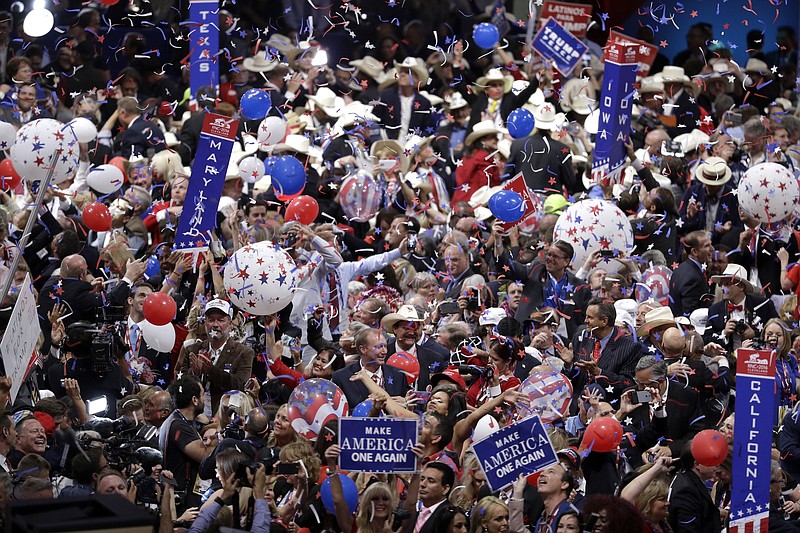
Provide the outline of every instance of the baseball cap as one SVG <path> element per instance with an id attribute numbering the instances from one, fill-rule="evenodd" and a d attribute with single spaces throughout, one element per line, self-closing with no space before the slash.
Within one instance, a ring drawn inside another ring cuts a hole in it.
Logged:
<path id="1" fill-rule="evenodd" d="M 443 380 L 447 380 L 459 386 L 461 390 L 466 390 L 466 383 L 456 367 L 449 367 L 442 372 L 431 375 L 430 380 L 432 386 L 434 387 L 439 384 Z"/>
<path id="2" fill-rule="evenodd" d="M 218 310 L 222 312 L 232 318 L 233 314 L 233 310 L 231 304 L 225 300 L 219 299 L 213 299 L 207 303 L 204 311 L 204 315 L 206 315 L 212 310 Z"/>
<path id="3" fill-rule="evenodd" d="M 552 194 L 548 196 L 543 205 L 543 210 L 545 214 L 553 214 L 558 215 L 562 214 L 565 209 L 572 204 L 561 194 Z"/>
<path id="4" fill-rule="evenodd" d="M 580 455 L 576 447 L 570 447 L 558 451 L 557 456 L 560 461 L 566 463 L 572 470 L 576 470 L 580 469 L 581 465 L 581 460 Z"/>
<path id="5" fill-rule="evenodd" d="M 494 307 L 485 309 L 479 318 L 479 326 L 492 325 L 498 325 L 502 319 L 507 317 L 506 311 L 501 308 Z"/>

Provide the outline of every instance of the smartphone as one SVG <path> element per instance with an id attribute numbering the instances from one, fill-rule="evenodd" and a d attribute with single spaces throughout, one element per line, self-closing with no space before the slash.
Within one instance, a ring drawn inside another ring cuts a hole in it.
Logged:
<path id="1" fill-rule="evenodd" d="M 378 164 L 379 168 L 384 172 L 392 170 L 397 164 L 397 160 L 387 159 L 381 159 Z"/>
<path id="2" fill-rule="evenodd" d="M 728 111 L 727 116 L 733 126 L 738 126 L 742 124 L 743 122 L 743 118 L 741 113 L 729 112 Z"/>
<path id="3" fill-rule="evenodd" d="M 613 250 L 600 250 L 600 254 L 602 257 L 609 258 L 613 258 L 617 256 L 616 252 Z"/>
<path id="4" fill-rule="evenodd" d="M 159 475 L 159 483 L 164 484 L 172 485 L 173 487 L 177 487 L 177 483 L 175 479 L 167 477 L 165 477 L 163 473 Z"/>
<path id="5" fill-rule="evenodd" d="M 631 398 L 631 404 L 647 404 L 652 403 L 653 398 L 651 392 L 647 391 L 635 391 Z"/>
<path id="6" fill-rule="evenodd" d="M 440 304 L 438 308 L 440 314 L 445 315 L 450 315 L 457 314 L 461 311 L 456 301 L 445 301 Z"/>
<path id="7" fill-rule="evenodd" d="M 296 463 L 279 463 L 275 469 L 275 473 L 279 475 L 294 475 L 298 474 L 299 470 L 299 465 Z"/>
<path id="8" fill-rule="evenodd" d="M 410 232 L 407 236 L 407 248 L 412 251 L 416 248 L 417 244 L 417 234 L 411 233 Z"/>
<path id="9" fill-rule="evenodd" d="M 422 403 L 427 403 L 429 400 L 431 395 L 431 391 L 425 390 L 423 391 L 416 391 L 416 397 L 420 399 Z"/>

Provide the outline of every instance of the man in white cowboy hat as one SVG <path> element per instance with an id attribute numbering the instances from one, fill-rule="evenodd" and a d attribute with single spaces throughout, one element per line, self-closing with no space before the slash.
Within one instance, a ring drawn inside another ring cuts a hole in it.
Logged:
<path id="1" fill-rule="evenodd" d="M 380 94 L 380 102 L 373 110 L 380 120 L 385 135 L 389 138 L 403 140 L 409 132 L 418 135 L 432 135 L 435 131 L 435 124 L 431 109 L 431 104 L 425 97 L 419 94 L 419 90 L 425 87 L 429 77 L 427 69 L 422 61 L 417 58 L 407 57 L 402 63 L 394 62 L 397 73 L 397 86 L 386 89 Z"/>
<path id="2" fill-rule="evenodd" d="M 333 164 L 335 168 L 345 168 L 338 160 L 352 155 L 356 160 L 368 157 L 367 145 L 371 137 L 371 129 L 377 127 L 378 118 L 373 112 L 371 106 L 367 106 L 358 101 L 353 101 L 342 108 L 340 116 L 334 124 L 331 133 L 332 137 L 324 143 L 322 158 L 326 163 Z"/>
<path id="3" fill-rule="evenodd" d="M 355 67 L 354 75 L 361 85 L 362 91 L 356 98 L 364 104 L 369 105 L 380 97 L 379 85 L 385 82 L 386 76 L 382 63 L 377 59 L 371 56 L 366 56 L 363 58 L 349 61 L 350 66 Z"/>
<path id="4" fill-rule="evenodd" d="M 764 62 L 758 59 L 752 58 L 747 61 L 743 70 L 745 76 L 742 83 L 746 90 L 740 102 L 755 106 L 758 109 L 762 109 L 780 95 L 780 86 L 775 82 L 775 78 L 769 66 Z"/>
<path id="5" fill-rule="evenodd" d="M 546 195 L 560 193 L 565 189 L 570 194 L 579 191 L 580 181 L 576 178 L 571 159 L 571 151 L 566 145 L 549 137 L 548 133 L 559 128 L 555 108 L 551 102 L 545 102 L 537 108 L 534 114 L 535 122 L 535 130 L 530 136 L 512 141 L 511 155 L 506 164 L 507 177 L 512 177 L 521 171 L 528 187 L 539 193 Z"/>
<path id="6" fill-rule="evenodd" d="M 661 73 L 657 76 L 664 85 L 664 95 L 663 112 L 660 118 L 672 138 L 682 133 L 688 133 L 697 125 L 697 121 L 701 119 L 699 107 L 696 103 L 692 93 L 687 90 L 686 85 L 692 82 L 685 73 L 683 67 L 666 66 Z"/>
<path id="7" fill-rule="evenodd" d="M 345 104 L 344 100 L 338 96 L 329 88 L 325 87 L 320 87 L 316 93 L 307 97 L 311 105 L 312 111 L 311 116 L 313 126 L 315 130 L 321 129 L 325 132 L 330 131 L 338 118 L 341 117 Z"/>
<path id="8" fill-rule="evenodd" d="M 770 318 L 779 318 L 774 305 L 771 300 L 757 294 L 755 287 L 749 282 L 746 268 L 737 264 L 729 263 L 722 275 L 712 276 L 712 281 L 722 287 L 724 299 L 710 306 L 706 329 L 703 336 L 706 342 L 717 342 L 724 346 L 730 351 L 740 347 L 743 341 L 758 336 L 766 323 Z"/>
<path id="9" fill-rule="evenodd" d="M 516 94 L 511 91 L 513 82 L 513 78 L 507 73 L 500 69 L 492 68 L 483 76 L 479 78 L 473 88 L 479 95 L 473 104 L 469 123 L 470 129 L 483 120 L 492 120 L 498 126 L 502 127 L 511 112 L 515 109 L 522 107 L 539 87 L 538 80 L 534 77 L 523 90 Z"/>
<path id="10" fill-rule="evenodd" d="M 397 313 L 387 314 L 381 321 L 382 328 L 395 335 L 387 340 L 387 358 L 399 351 L 405 352 L 415 357 L 419 361 L 420 370 L 416 385 L 416 390 L 425 391 L 428 386 L 431 374 L 444 371 L 449 363 L 451 353 L 422 331 L 428 317 L 422 308 L 411 305 L 402 305 Z"/>
<path id="11" fill-rule="evenodd" d="M 698 230 L 709 232 L 712 236 L 712 243 L 718 243 L 725 233 L 742 224 L 738 212 L 738 199 L 730 182 L 732 172 L 723 158 L 715 157 L 710 157 L 700 164 L 695 171 L 695 182 L 684 192 L 679 209 L 680 217 L 683 223 L 679 233 L 684 234 Z"/>

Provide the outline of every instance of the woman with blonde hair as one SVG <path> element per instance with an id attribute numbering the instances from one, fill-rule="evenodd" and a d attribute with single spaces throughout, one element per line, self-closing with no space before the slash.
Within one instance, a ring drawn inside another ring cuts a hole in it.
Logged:
<path id="1" fill-rule="evenodd" d="M 398 503 L 398 499 L 387 483 L 377 482 L 368 486 L 359 497 L 359 503 L 355 518 L 356 533 L 391 533 L 392 513 Z M 351 531 L 352 524 L 350 528 L 341 527 L 343 531 Z"/>
<path id="2" fill-rule="evenodd" d="M 455 487 L 450 495 L 450 502 L 460 507 L 465 510 L 468 516 L 472 515 L 472 511 L 478 500 L 477 496 L 480 490 L 486 483 L 486 477 L 478 462 L 477 458 L 472 454 L 468 454 L 463 462 L 462 475 L 460 486 Z"/>
<path id="3" fill-rule="evenodd" d="M 669 490 L 669 482 L 666 476 L 671 459 L 661 457 L 654 464 L 639 468 L 639 476 L 630 481 L 621 491 L 620 497 L 635 505 L 645 520 L 645 533 L 671 533 L 672 530 L 667 521 L 669 510 L 668 494 Z"/>
<path id="4" fill-rule="evenodd" d="M 761 333 L 761 339 L 764 344 L 764 349 L 776 351 L 776 382 L 779 401 L 777 413 L 776 423 L 782 420 L 788 410 L 791 410 L 795 403 L 793 399 L 800 389 L 800 371 L 796 354 L 792 351 L 791 328 L 783 321 L 773 317 L 767 321 Z M 750 342 L 746 340 L 742 347 L 750 348 Z"/>
<path id="5" fill-rule="evenodd" d="M 483 498 L 478 502 L 470 516 L 471 526 L 470 533 L 494 533 L 509 532 L 513 533 L 527 531 L 521 519 L 521 512 L 519 515 L 519 520 L 512 520 L 510 514 L 510 508 L 501 500 L 494 496 L 488 496 Z"/>
<path id="6" fill-rule="evenodd" d="M 289 490 L 279 498 L 277 504 L 279 516 L 287 523 L 294 522 L 300 528 L 313 528 L 319 524 L 319 517 L 325 516 L 325 511 L 320 497 L 318 480 L 320 474 L 321 460 L 307 440 L 293 442 L 282 447 L 279 454 L 279 461 L 281 465 L 290 464 L 297 465 L 296 474 L 285 474 L 286 480 L 289 486 Z"/>

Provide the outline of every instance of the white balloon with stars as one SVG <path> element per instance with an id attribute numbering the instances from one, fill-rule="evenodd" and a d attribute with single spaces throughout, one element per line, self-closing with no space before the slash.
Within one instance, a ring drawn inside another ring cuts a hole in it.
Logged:
<path id="1" fill-rule="evenodd" d="M 737 194 L 740 206 L 751 215 L 763 223 L 774 223 L 783 221 L 794 211 L 800 197 L 800 188 L 793 174 L 785 167 L 779 164 L 769 162 L 757 165 L 747 170 L 739 182 Z"/>
<path id="2" fill-rule="evenodd" d="M 628 219 L 618 207 L 609 201 L 597 199 L 588 199 L 576 203 L 568 207 L 556 222 L 553 239 L 565 241 L 572 245 L 575 253 L 572 263 L 575 269 L 579 268 L 593 251 L 597 249 L 629 254 L 634 246 L 634 240 L 632 228 Z"/>
<path id="3" fill-rule="evenodd" d="M 234 253 L 226 265 L 223 277 L 224 285 L 230 301 L 240 309 L 257 316 L 264 316 L 279 312 L 291 302 L 296 284 L 296 265 L 290 256 L 279 246 L 269 241 L 262 241 L 245 247 Z"/>
<path id="4" fill-rule="evenodd" d="M 77 168 L 79 163 L 79 148 L 78 141 L 73 130 L 55 119 L 38 119 L 23 125 L 17 133 L 16 141 L 11 148 L 10 154 L 14 168 L 21 177 L 29 182 L 44 180 L 49 170 L 54 167 L 51 183 L 57 184 L 69 178 Z"/>

